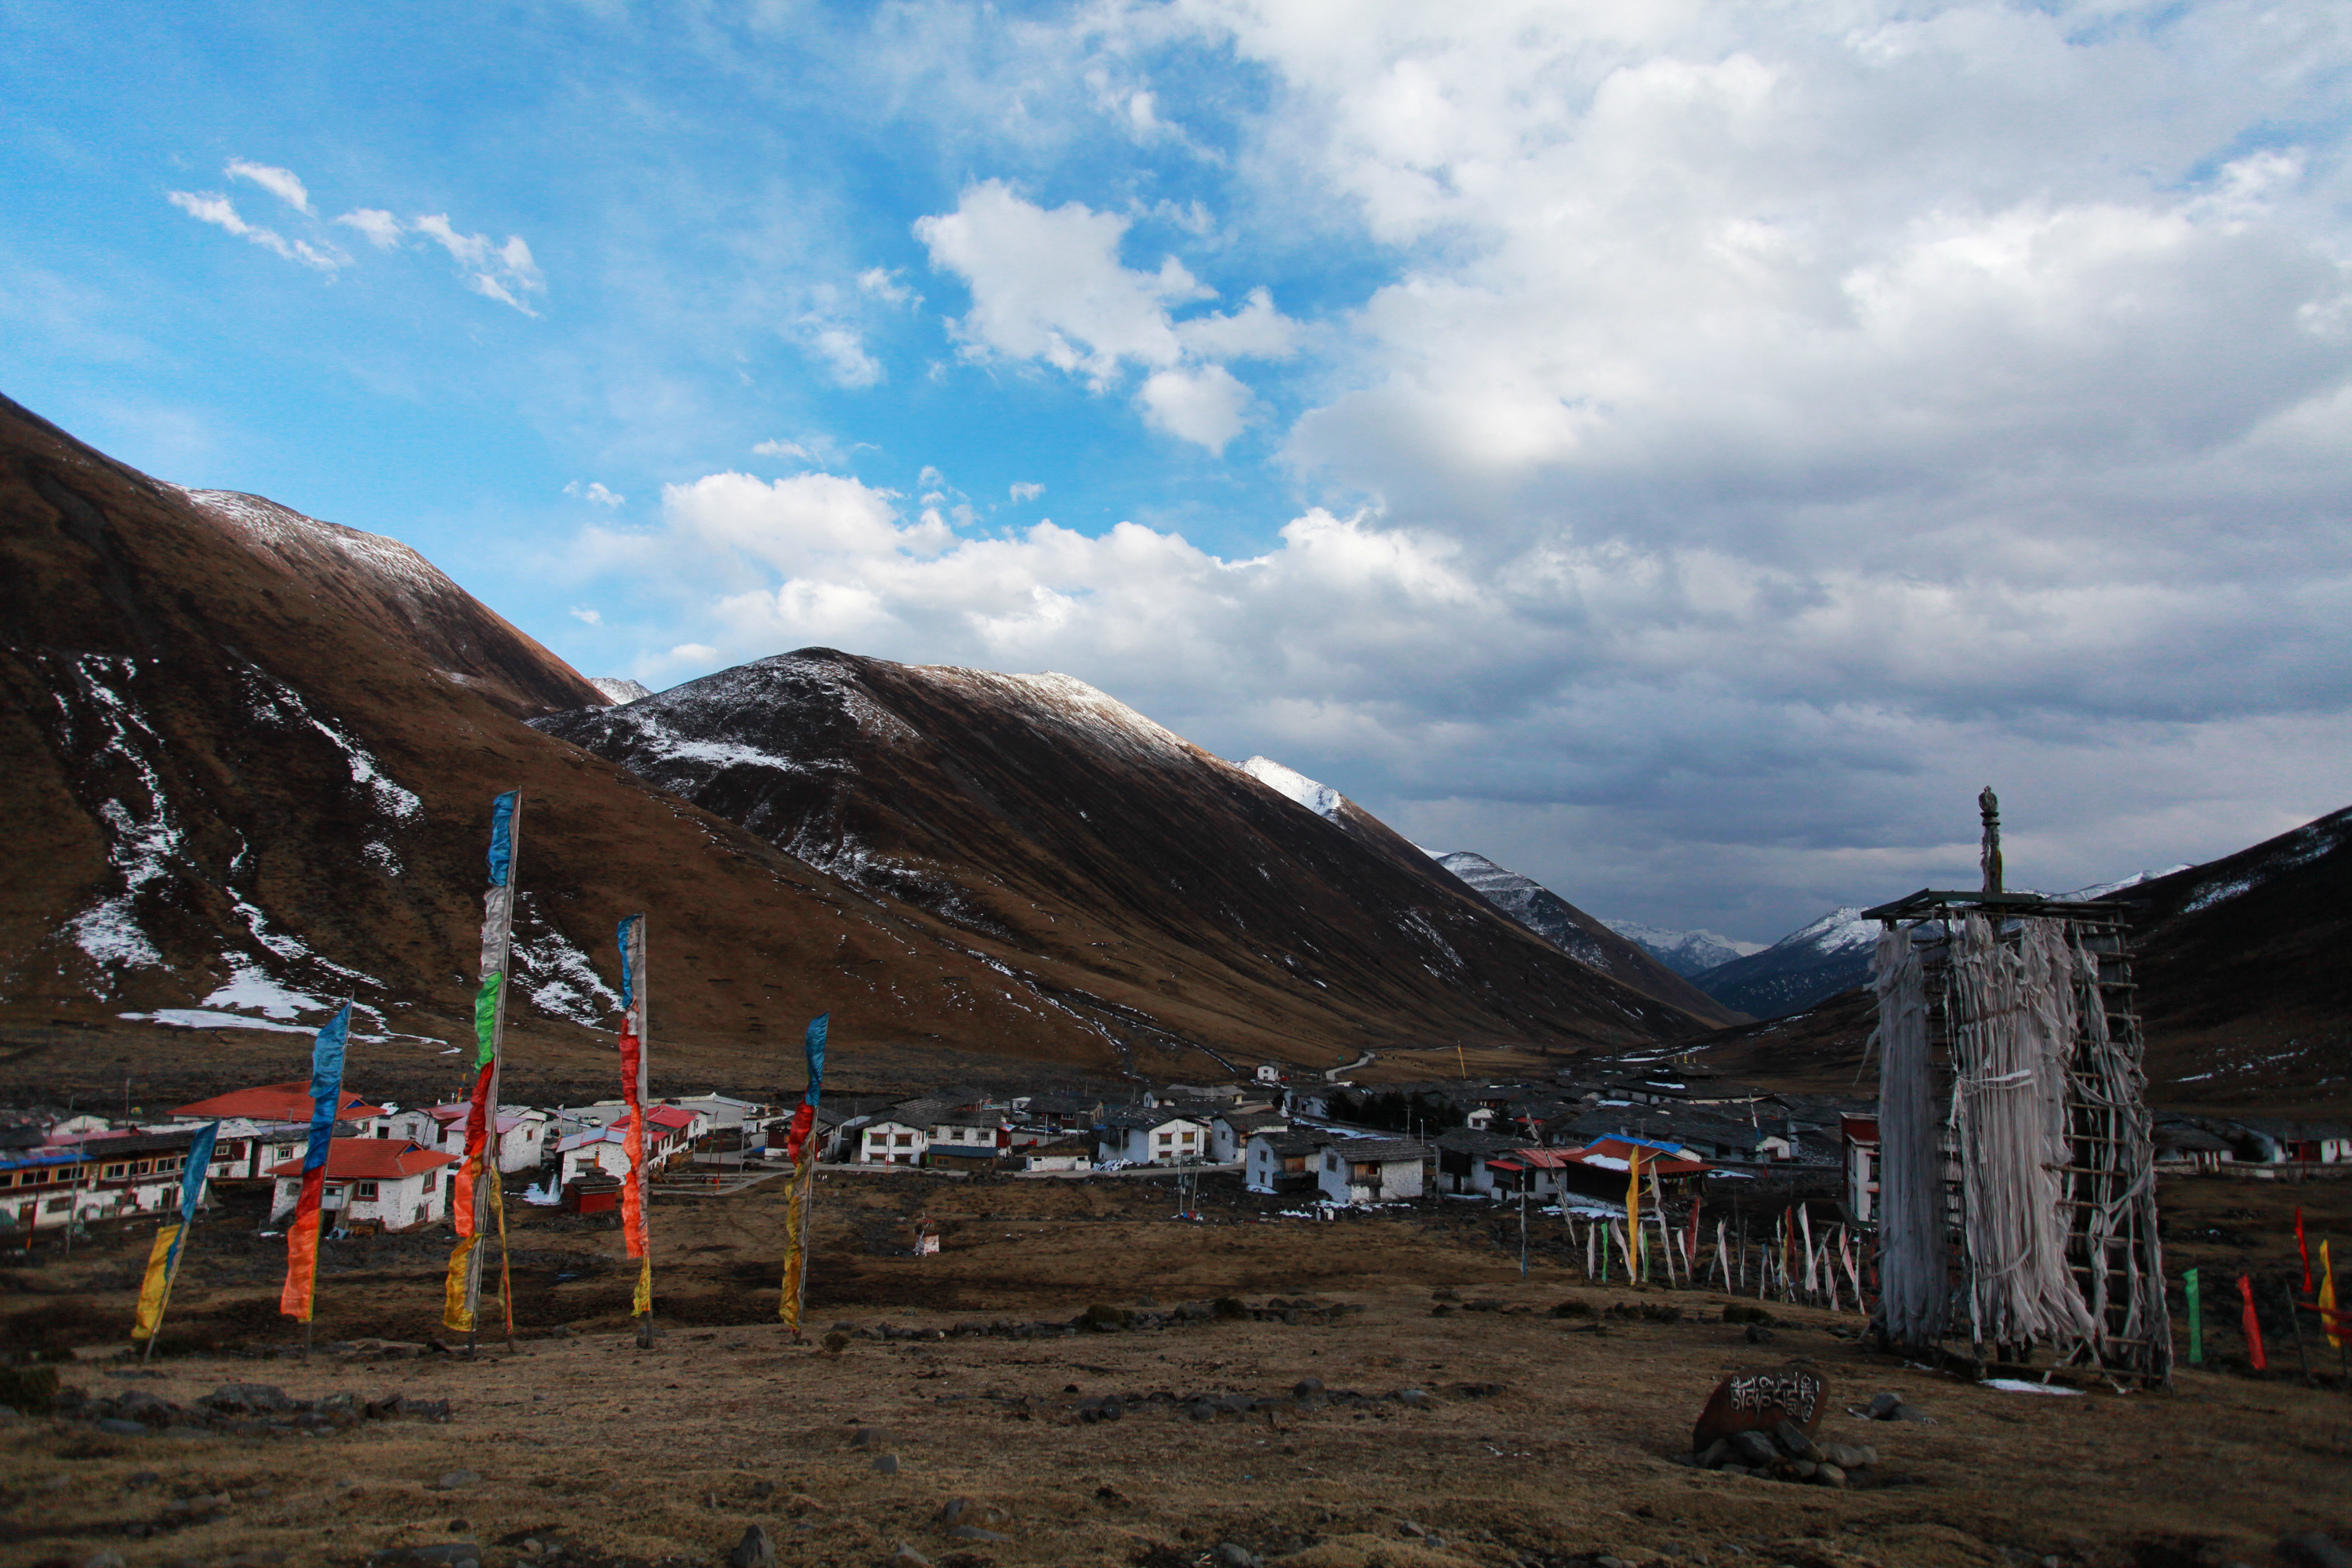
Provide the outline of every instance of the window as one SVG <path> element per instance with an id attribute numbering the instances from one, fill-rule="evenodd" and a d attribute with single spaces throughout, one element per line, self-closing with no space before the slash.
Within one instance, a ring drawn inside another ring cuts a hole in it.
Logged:
<path id="1" fill-rule="evenodd" d="M 107 1164 L 101 1169 L 101 1179 L 108 1180 L 119 1179 L 124 1176 L 128 1168 L 127 1163 L 120 1162 Z"/>
<path id="2" fill-rule="evenodd" d="M 870 1144 L 882 1145 L 887 1143 L 887 1134 L 879 1131 L 868 1132 L 867 1141 Z"/>
<path id="3" fill-rule="evenodd" d="M 145 1174 L 152 1173 L 156 1166 L 156 1162 L 151 1160 L 136 1162 L 133 1168 L 133 1174 Z"/>
<path id="4" fill-rule="evenodd" d="M 155 1169 L 158 1173 L 170 1173 L 181 1171 L 186 1163 L 186 1156 L 175 1156 L 158 1160 L 155 1163 Z"/>
<path id="5" fill-rule="evenodd" d="M 61 1195 L 48 1198 L 43 1205 L 44 1212 L 53 1214 L 63 1213 L 67 1209 L 69 1200 L 69 1196 Z"/>
<path id="6" fill-rule="evenodd" d="M 913 1134 L 906 1132 L 901 1132 L 895 1135 L 895 1145 L 898 1147 L 910 1147 L 913 1141 Z"/>
<path id="7" fill-rule="evenodd" d="M 1173 1135 L 1163 1131 L 1158 1134 L 1158 1142 L 1160 1145 L 1164 1147 L 1171 1144 L 1173 1141 Z"/>
<path id="8" fill-rule="evenodd" d="M 353 1184 L 353 1196 L 357 1199 L 364 1201 L 373 1201 L 378 1197 L 378 1183 L 372 1181 L 363 1181 Z"/>

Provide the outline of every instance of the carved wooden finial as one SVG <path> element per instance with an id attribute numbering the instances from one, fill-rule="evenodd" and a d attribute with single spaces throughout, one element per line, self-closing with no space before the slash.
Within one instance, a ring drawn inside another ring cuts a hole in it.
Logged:
<path id="1" fill-rule="evenodd" d="M 2003 871 L 1998 797 L 1989 784 L 1980 792 L 1978 802 L 1982 824 L 1980 863 L 1982 874 L 1982 892 L 1986 895 L 2000 895 L 2003 890 Z"/>

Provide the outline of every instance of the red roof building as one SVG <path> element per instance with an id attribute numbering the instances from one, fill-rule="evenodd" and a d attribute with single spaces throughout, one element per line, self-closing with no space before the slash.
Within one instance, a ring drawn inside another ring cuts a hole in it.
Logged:
<path id="1" fill-rule="evenodd" d="M 444 1215 L 454 1173 L 444 1175 L 459 1159 L 405 1139 L 339 1138 L 331 1142 L 320 1202 L 328 1222 L 334 1226 L 404 1230 L 436 1222 Z M 299 1158 L 276 1165 L 268 1173 L 278 1182 L 271 1217 L 280 1217 L 294 1208 L 301 1188 L 302 1163 Z"/>
<path id="2" fill-rule="evenodd" d="M 194 1120 L 245 1119 L 259 1122 L 306 1123 L 311 1120 L 313 1109 L 308 1080 L 297 1080 L 236 1090 L 173 1110 L 173 1117 Z M 389 1114 L 389 1108 L 365 1100 L 355 1094 L 345 1093 L 341 1103 L 337 1119 L 343 1121 Z"/>

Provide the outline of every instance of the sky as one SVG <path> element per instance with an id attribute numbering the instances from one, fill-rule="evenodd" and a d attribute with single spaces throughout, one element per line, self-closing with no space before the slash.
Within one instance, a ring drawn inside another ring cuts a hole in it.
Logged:
<path id="1" fill-rule="evenodd" d="M 2234 850 L 2352 800 L 2352 10 L 2315 4 L 1956 5 L 1192 0 L 1028 5 L 713 0 L 142 7 L 11 0 L 0 30 L 0 391 L 158 478 L 247 492 L 408 542 L 583 671 L 664 686 L 796 647 L 1082 678 L 1223 757 L 1266 754 L 1342 791 L 1431 849 L 1480 851 L 1597 913 L 1768 942 L 1832 907 L 1974 881 L 1977 789 L 2000 790 L 2012 883 L 2057 890 Z"/>

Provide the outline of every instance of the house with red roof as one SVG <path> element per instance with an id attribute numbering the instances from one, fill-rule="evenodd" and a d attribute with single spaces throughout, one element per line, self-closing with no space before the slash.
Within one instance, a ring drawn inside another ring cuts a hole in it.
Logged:
<path id="1" fill-rule="evenodd" d="M 405 1139 L 338 1138 L 331 1142 L 320 1202 L 326 1225 L 332 1226 L 373 1226 L 387 1231 L 405 1230 L 436 1222 L 446 1214 L 446 1182 L 441 1173 L 459 1163 L 456 1157 Z M 274 1220 L 290 1213 L 299 1200 L 303 1173 L 299 1155 L 267 1172 L 277 1183 L 271 1215 Z"/>
<path id="2" fill-rule="evenodd" d="M 631 1120 L 625 1116 L 606 1126 L 586 1130 L 560 1140 L 557 1187 L 562 1190 L 581 1175 L 597 1172 L 614 1177 L 625 1177 L 630 1167 L 625 1145 Z M 693 1140 L 704 1125 L 703 1116 L 691 1109 L 656 1104 L 646 1110 L 646 1152 L 649 1170 L 656 1174 L 672 1164 L 690 1161 Z"/>
<path id="3" fill-rule="evenodd" d="M 269 1181 L 272 1167 L 289 1159 L 299 1159 L 306 1144 L 313 1108 L 306 1079 L 233 1091 L 172 1110 L 171 1117 L 179 1123 L 217 1121 L 221 1124 L 208 1175 L 214 1183 L 231 1184 Z M 346 1092 L 339 1106 L 339 1124 L 357 1123 L 371 1126 L 381 1135 L 385 1130 L 382 1120 L 394 1115 L 394 1109 Z"/>
<path id="4" fill-rule="evenodd" d="M 542 1163 L 546 1140 L 552 1122 L 547 1111 L 515 1106 L 501 1106 L 497 1112 L 498 1170 L 506 1173 L 534 1170 Z M 470 1103 L 463 1100 L 431 1107 L 427 1112 L 433 1124 L 432 1142 L 446 1152 L 463 1157 Z"/>

